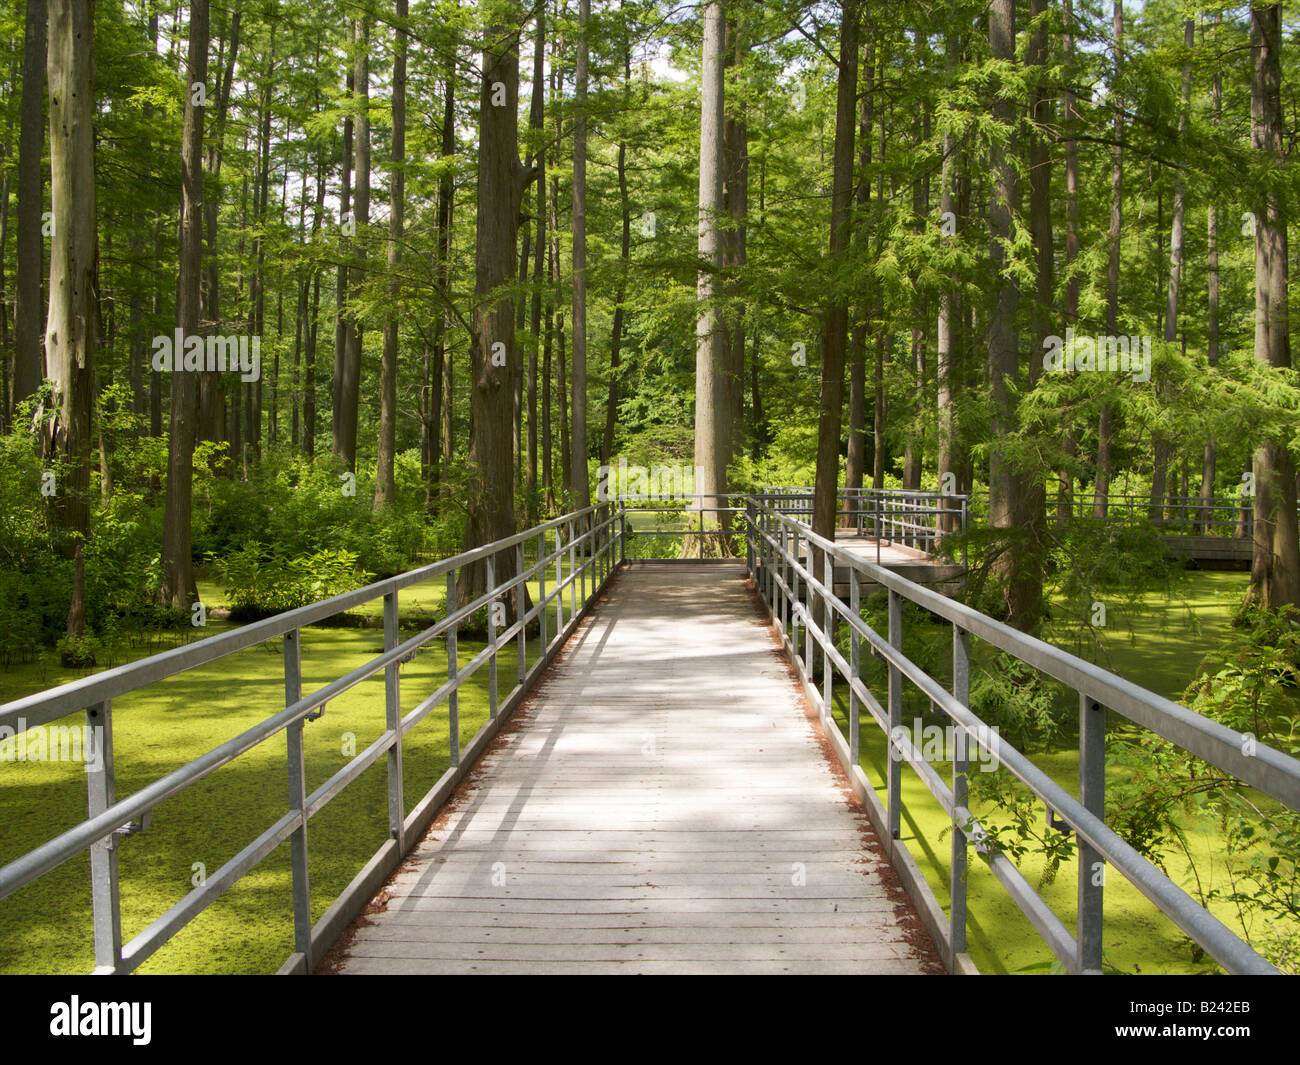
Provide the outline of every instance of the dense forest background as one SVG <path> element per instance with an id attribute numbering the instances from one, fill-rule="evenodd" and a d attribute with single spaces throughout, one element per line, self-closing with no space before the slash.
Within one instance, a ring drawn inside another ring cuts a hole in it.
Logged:
<path id="1" fill-rule="evenodd" d="M 62 639 L 65 657 L 93 656 L 93 636 L 123 621 L 183 622 L 196 602 L 195 566 L 235 585 L 263 582 L 267 609 L 496 536 L 589 501 L 598 465 L 678 463 L 698 471 L 703 495 L 816 480 L 822 529 L 835 510 L 835 484 L 971 492 L 988 528 L 985 607 L 1028 629 L 1041 624 L 1059 517 L 1105 517 L 1114 494 L 1140 495 L 1151 518 L 1177 498 L 1237 498 L 1256 545 L 1250 601 L 1273 609 L 1300 600 L 1286 248 L 1293 174 L 1295 56 L 1279 5 L 1053 2 L 974 4 L 510 3 L 10 2 L 0 6 L 9 59 L 0 69 L 0 465 L 0 626 L 10 658 Z M 1060 372 L 1043 358 L 1074 336 L 1103 353 L 1119 339 L 1150 356 L 1146 372 L 1082 369 Z M 1134 546 L 1103 524 L 1092 564 L 1074 560 L 1075 575 L 1118 566 Z"/>

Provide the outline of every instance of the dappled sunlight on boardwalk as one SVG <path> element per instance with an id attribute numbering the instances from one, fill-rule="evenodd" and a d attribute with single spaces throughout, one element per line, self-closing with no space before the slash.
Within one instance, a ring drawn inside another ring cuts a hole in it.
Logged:
<path id="1" fill-rule="evenodd" d="M 748 595 L 740 566 L 634 567 L 622 575 L 527 703 L 521 725 L 486 755 L 474 780 L 383 892 L 387 907 L 365 919 L 343 951 L 343 973 L 525 972 L 584 973 L 766 972 L 922 973 L 939 967 L 885 861 L 869 845 L 871 827 L 837 782 L 791 679 Z"/>

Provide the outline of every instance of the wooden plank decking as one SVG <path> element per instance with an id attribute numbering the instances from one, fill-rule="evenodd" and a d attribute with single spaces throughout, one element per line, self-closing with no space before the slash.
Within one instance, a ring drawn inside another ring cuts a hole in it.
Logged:
<path id="1" fill-rule="evenodd" d="M 451 811 L 439 819 L 386 889 L 386 908 L 363 919 L 340 953 L 342 973 L 916 973 L 937 971 L 934 953 L 883 859 L 863 842 L 872 833 L 864 814 L 849 804 L 803 711 L 797 688 L 746 590 L 741 566 L 634 567 L 621 575 L 525 706 L 520 727 L 505 733 Z"/>

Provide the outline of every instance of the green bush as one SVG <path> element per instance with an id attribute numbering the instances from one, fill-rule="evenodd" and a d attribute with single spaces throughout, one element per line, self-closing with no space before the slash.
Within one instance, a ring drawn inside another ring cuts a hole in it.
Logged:
<path id="1" fill-rule="evenodd" d="M 356 554 L 344 551 L 318 551 L 309 555 L 295 556 L 254 541 L 224 556 L 212 558 L 214 575 L 222 584 L 230 601 L 232 619 L 242 621 L 268 616 L 312 603 L 365 585 L 373 575 L 358 568 Z"/>

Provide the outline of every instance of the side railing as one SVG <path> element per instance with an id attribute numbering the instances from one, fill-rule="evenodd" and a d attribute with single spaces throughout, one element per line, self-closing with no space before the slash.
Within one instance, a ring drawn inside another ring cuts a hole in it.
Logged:
<path id="1" fill-rule="evenodd" d="M 609 501 L 620 509 L 623 552 L 628 561 L 655 562 L 679 562 L 704 561 L 718 557 L 722 552 L 708 550 L 710 539 L 724 539 L 727 557 L 735 557 L 744 541 L 745 495 L 728 494 L 716 496 L 684 496 L 670 499 L 636 496 L 620 496 Z"/>
<path id="2" fill-rule="evenodd" d="M 896 544 L 931 554 L 937 553 L 945 537 L 959 536 L 964 546 L 969 520 L 968 497 L 962 494 L 922 491 L 840 488 L 837 497 L 837 511 L 840 527 L 854 530 L 857 536 L 873 539 L 879 544 Z M 754 497 L 784 514 L 811 523 L 813 513 L 814 491 L 812 487 L 774 487 Z"/>
<path id="3" fill-rule="evenodd" d="M 280 972 L 307 973 L 371 897 L 425 829 L 463 775 L 556 652 L 622 559 L 622 512 L 606 504 L 576 511 L 512 536 L 392 578 L 0 706 L 0 725 L 16 731 L 44 725 L 74 713 L 84 713 L 94 750 L 87 753 L 88 818 L 0 869 L 0 900 L 89 849 L 96 973 L 130 973 L 288 839 L 291 845 L 294 950 Z M 283 731 L 287 736 L 287 812 L 128 943 L 122 942 L 117 849 L 121 838 L 148 824 L 153 809 Z M 261 722 L 121 800 L 116 799 L 113 742 L 114 700 L 152 684 L 275 639 L 283 641 L 284 704 Z M 381 758 L 387 762 L 387 841 L 316 924 L 312 923 L 308 863 L 310 819 Z M 303 730 L 328 702 L 382 671 L 385 679 L 385 729 L 381 736 L 310 793 L 306 789 Z M 299 638 L 304 628 L 375 600 L 383 602 L 384 650 L 364 664 L 305 696 L 302 691 Z M 408 813 L 403 796 L 403 737 L 444 702 L 448 709 L 450 767 Z M 438 637 L 445 637 L 447 679 L 405 714 L 401 712 L 401 666 Z M 446 582 L 446 616 L 410 638 L 399 641 L 398 592 L 442 576 Z M 458 693 L 466 681 L 486 666 L 489 719 L 461 751 Z M 467 618 L 487 607 L 487 645 L 467 660 L 460 660 L 457 633 Z M 484 566 L 483 593 L 457 607 L 456 577 L 465 566 Z M 498 690 L 497 653 L 517 643 L 517 676 L 504 699 Z M 529 598 L 523 586 L 537 581 L 538 599 L 506 625 L 509 614 L 492 606 Z M 529 628 L 537 622 L 538 658 L 527 667 Z M 497 579 L 509 567 L 515 575 Z"/>
<path id="4" fill-rule="evenodd" d="M 1199 496 L 1166 496 L 1153 508 L 1149 495 L 1117 494 L 1106 497 L 1106 520 L 1123 522 L 1148 521 L 1166 534 L 1245 539 L 1252 538 L 1254 521 L 1253 500 L 1250 496 L 1204 498 Z M 1072 494 L 1050 493 L 1046 500 L 1047 514 L 1059 521 L 1069 518 L 1075 520 L 1088 520 L 1094 517 L 1094 500 L 1091 492 L 1081 491 Z"/>
<path id="5" fill-rule="evenodd" d="M 987 860 L 992 872 L 1062 965 L 1074 973 L 1100 973 L 1102 965 L 1104 868 L 1111 866 L 1231 973 L 1273 973 L 1271 965 L 1105 824 L 1105 750 L 1107 709 L 1158 735 L 1293 809 L 1300 809 L 1300 762 L 1209 719 L 841 549 L 777 508 L 755 498 L 748 511 L 750 573 L 810 696 L 828 725 L 826 731 L 950 970 L 963 967 L 967 955 L 967 850 L 972 843 Z M 1079 692 L 1079 788 L 1071 795 L 970 710 L 971 638 L 978 639 Z M 1076 928 L 1071 931 L 1006 856 L 988 845 L 988 834 L 969 809 L 967 782 L 970 761 L 988 756 L 1028 787 L 1076 835 L 1079 877 Z M 950 905 L 946 916 L 902 840 L 902 764 L 912 768 L 951 820 Z M 952 633 L 952 691 L 948 691 L 904 654 L 902 605 L 906 600 L 950 625 Z M 911 684 L 953 723 L 956 742 L 947 782 L 911 741 L 902 724 L 904 684 Z M 862 708 L 887 737 L 890 751 L 883 804 L 859 764 Z M 879 634 L 860 617 L 860 586 L 869 581 L 888 589 L 888 633 Z M 888 688 L 879 699 L 860 677 L 863 653 L 875 655 L 888 665 Z M 836 691 L 847 691 L 847 742 L 831 718 Z M 849 569 L 849 598 L 846 604 L 832 592 L 835 566 Z M 848 626 L 850 652 L 847 658 L 834 645 L 838 627 Z"/>

